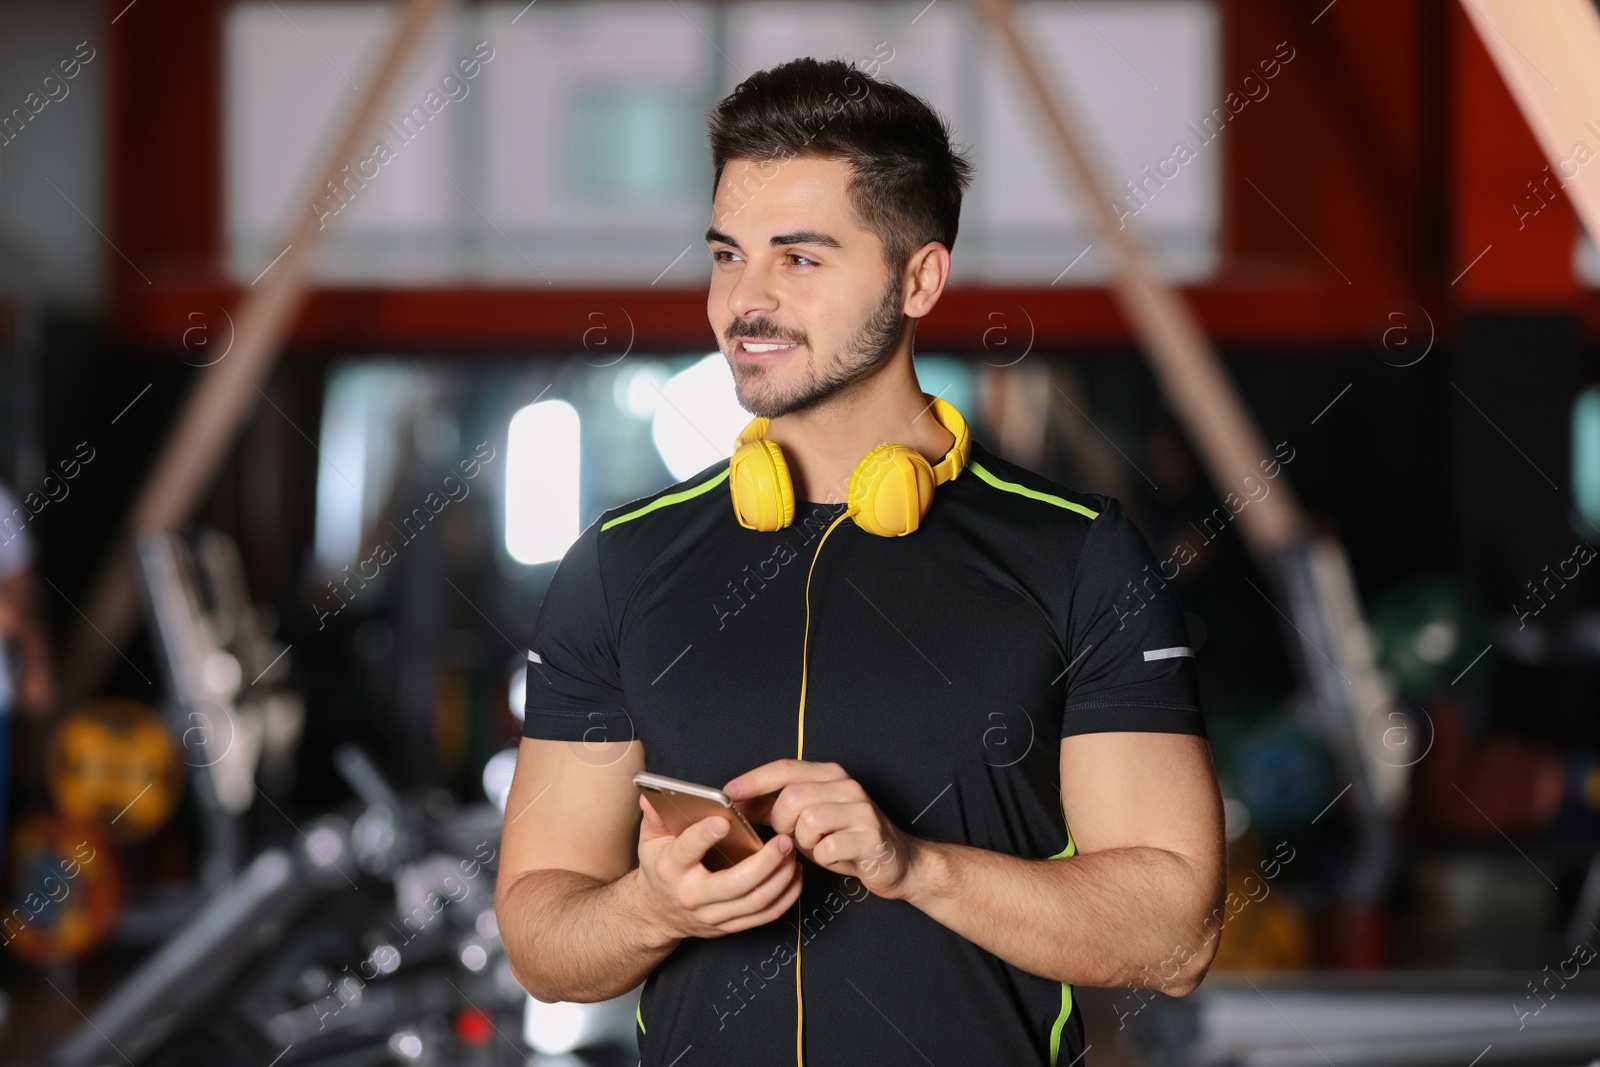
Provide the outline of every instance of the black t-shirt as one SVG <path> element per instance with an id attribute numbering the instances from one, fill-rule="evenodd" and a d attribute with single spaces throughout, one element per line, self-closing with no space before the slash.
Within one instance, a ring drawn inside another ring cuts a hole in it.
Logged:
<path id="1" fill-rule="evenodd" d="M 898 827 L 912 835 L 1038 859 L 1069 857 L 1073 849 L 1059 790 L 1059 737 L 1109 730 L 1204 734 L 1193 650 L 1171 581 L 1115 498 L 1067 489 L 974 443 L 969 466 L 939 488 L 919 530 L 899 539 L 868 534 L 846 519 L 827 537 L 813 573 L 803 758 L 839 762 Z M 796 756 L 806 578 L 821 534 L 845 506 L 799 502 L 791 526 L 771 533 L 744 529 L 732 513 L 726 460 L 658 493 L 607 511 L 585 530 L 559 563 L 530 638 L 525 735 L 589 743 L 640 739 L 651 772 L 716 786 L 762 763 Z M 795 944 L 802 941 L 805 1059 L 810 1067 L 874 1064 L 1071 1064 L 1083 1050 L 1083 1029 L 1068 986 L 1017 969 L 904 902 L 876 898 L 859 882 L 805 862 L 802 901 L 785 919 L 722 938 L 684 940 L 644 984 L 638 1031 L 642 1067 L 783 1064 L 795 1059 Z"/>

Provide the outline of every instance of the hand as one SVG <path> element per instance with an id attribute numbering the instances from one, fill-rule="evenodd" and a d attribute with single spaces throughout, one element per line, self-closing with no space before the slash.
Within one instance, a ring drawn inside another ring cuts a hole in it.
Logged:
<path id="1" fill-rule="evenodd" d="M 837 764 L 784 759 L 762 765 L 730 781 L 723 789 L 751 820 L 766 823 L 781 834 L 792 834 L 800 852 L 814 863 L 836 873 L 859 878 L 877 896 L 899 900 L 909 891 L 909 871 L 918 840 L 899 831 L 867 796 L 863 788 Z"/>
<path id="2" fill-rule="evenodd" d="M 717 937 L 765 924 L 783 915 L 799 896 L 802 881 L 791 835 L 778 833 L 757 852 L 725 870 L 712 872 L 703 864 L 703 857 L 731 827 L 728 818 L 713 815 L 693 824 L 682 835 L 673 835 L 643 794 L 639 802 L 645 816 L 641 822 L 638 849 L 643 906 L 650 921 L 675 940 L 685 937 Z"/>

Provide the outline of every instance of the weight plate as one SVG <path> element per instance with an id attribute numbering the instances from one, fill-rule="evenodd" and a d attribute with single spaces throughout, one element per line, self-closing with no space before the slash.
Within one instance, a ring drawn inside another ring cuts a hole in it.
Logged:
<path id="1" fill-rule="evenodd" d="M 52 734 L 46 757 L 46 778 L 56 806 L 63 814 L 99 823 L 115 844 L 130 844 L 149 838 L 171 815 L 181 795 L 184 779 L 183 766 L 173 738 L 161 716 L 148 706 L 130 700 L 106 699 L 87 702 L 70 712 Z"/>
<path id="2" fill-rule="evenodd" d="M 110 843 L 95 823 L 51 814 L 33 814 L 22 819 L 13 830 L 11 845 L 11 879 L 4 912 L 0 914 L 0 938 L 19 959 L 39 967 L 80 959 L 102 943 L 115 926 L 123 898 L 123 875 Z"/>

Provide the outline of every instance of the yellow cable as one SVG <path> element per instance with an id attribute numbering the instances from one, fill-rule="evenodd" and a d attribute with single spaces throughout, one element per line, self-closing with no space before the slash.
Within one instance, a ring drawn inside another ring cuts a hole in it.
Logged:
<path id="1" fill-rule="evenodd" d="M 798 722 L 797 760 L 803 759 L 805 699 L 806 695 L 810 613 L 809 594 L 812 574 L 823 543 L 840 522 L 851 515 L 855 509 L 847 509 L 828 528 L 821 539 L 808 572 L 805 594 L 806 611 L 802 659 L 802 678 Z M 801 920 L 797 924 L 796 967 L 797 1022 L 796 1043 L 797 1067 L 804 1067 L 803 1046 L 804 1009 L 801 970 L 801 951 L 803 928 L 803 911 L 800 898 L 796 897 L 797 917 Z"/>

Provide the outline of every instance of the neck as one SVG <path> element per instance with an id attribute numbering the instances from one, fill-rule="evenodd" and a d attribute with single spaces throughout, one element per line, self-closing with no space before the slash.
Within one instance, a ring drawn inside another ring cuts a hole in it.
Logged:
<path id="1" fill-rule="evenodd" d="M 782 448 L 797 500 L 839 504 L 846 500 L 850 476 L 864 455 L 879 445 L 892 442 L 910 446 L 933 464 L 945 457 L 956 437 L 940 423 L 918 385 L 909 358 L 893 360 L 883 371 L 816 405 L 772 420 L 766 436 Z"/>

